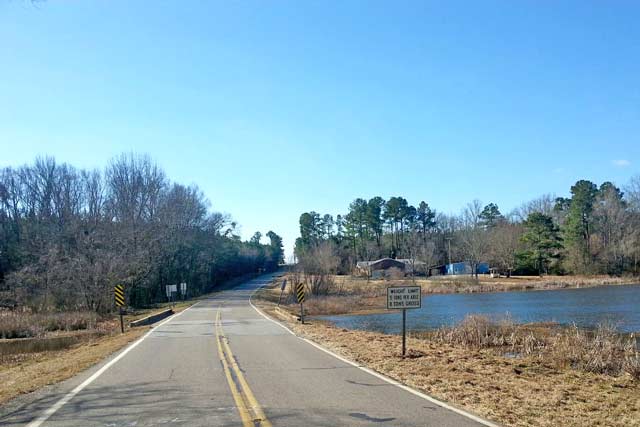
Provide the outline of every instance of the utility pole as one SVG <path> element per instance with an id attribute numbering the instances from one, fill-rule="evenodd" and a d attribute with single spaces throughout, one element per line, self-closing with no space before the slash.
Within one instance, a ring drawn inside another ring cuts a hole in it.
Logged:
<path id="1" fill-rule="evenodd" d="M 448 264 L 450 265 L 452 264 L 451 259 L 451 237 L 447 237 L 446 239 L 448 242 L 448 260 L 449 260 Z M 453 266 L 452 269 L 453 271 Z"/>

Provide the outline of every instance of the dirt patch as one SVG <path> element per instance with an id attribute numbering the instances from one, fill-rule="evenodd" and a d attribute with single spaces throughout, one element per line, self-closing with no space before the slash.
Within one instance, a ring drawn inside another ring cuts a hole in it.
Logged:
<path id="1" fill-rule="evenodd" d="M 596 426 L 640 426 L 640 383 L 629 375 L 613 376 L 580 371 L 569 366 L 559 366 L 536 356 L 506 355 L 492 349 L 476 349 L 427 340 L 423 338 L 409 337 L 407 343 L 410 354 L 415 357 L 401 358 L 401 337 L 376 333 L 343 329 L 315 321 L 303 326 L 288 316 L 278 316 L 272 304 L 258 300 L 259 306 L 269 314 L 284 322 L 297 333 L 319 343 L 337 353 L 435 397 L 507 426 L 569 426 L 573 427 Z"/>

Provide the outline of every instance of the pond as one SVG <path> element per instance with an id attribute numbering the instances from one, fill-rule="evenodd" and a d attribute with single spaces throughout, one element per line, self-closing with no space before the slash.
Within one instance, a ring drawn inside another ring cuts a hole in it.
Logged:
<path id="1" fill-rule="evenodd" d="M 516 323 L 545 322 L 556 322 L 562 324 L 573 324 L 589 328 L 605 322 L 611 323 L 621 332 L 640 332 L 640 284 L 630 285 L 540 291 L 458 294 L 440 294 L 422 296 L 422 309 L 407 310 L 407 330 L 425 330 L 458 323 L 468 314 L 479 314 L 499 319 L 508 316 Z M 367 330 L 393 334 L 401 332 L 401 310 L 398 311 L 363 315 L 320 316 L 319 318 L 333 322 L 337 326 L 350 329 Z"/>

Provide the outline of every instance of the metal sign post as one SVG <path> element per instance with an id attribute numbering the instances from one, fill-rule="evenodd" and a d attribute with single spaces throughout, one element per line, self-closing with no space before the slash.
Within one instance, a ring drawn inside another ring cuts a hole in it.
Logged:
<path id="1" fill-rule="evenodd" d="M 296 297 L 297 301 L 300 305 L 300 319 L 302 324 L 304 324 L 304 313 L 303 304 L 305 300 L 305 293 L 304 284 L 300 283 L 299 282 L 296 286 Z"/>
<path id="2" fill-rule="evenodd" d="M 398 287 L 387 287 L 387 309 L 402 309 L 402 356 L 406 357 L 406 309 L 416 309 L 421 308 L 421 286 L 400 286 Z"/>
<path id="3" fill-rule="evenodd" d="M 173 284 L 175 285 L 166 285 L 166 293 L 168 300 L 169 303 L 174 302 L 173 294 L 176 293 L 177 293 L 177 285 Z"/>
<path id="4" fill-rule="evenodd" d="M 287 280 L 285 279 L 284 279 L 281 286 L 281 293 L 279 297 L 279 300 L 277 306 L 279 306 L 280 305 L 283 294 L 286 287 Z"/>
<path id="5" fill-rule="evenodd" d="M 115 304 L 119 309 L 120 324 L 121 328 L 121 333 L 124 333 L 123 310 L 124 305 L 125 307 L 125 302 L 124 285 L 116 285 L 114 288 L 114 296 Z"/>
<path id="6" fill-rule="evenodd" d="M 406 354 L 406 309 L 403 309 L 402 312 L 402 352 L 403 358 Z"/>

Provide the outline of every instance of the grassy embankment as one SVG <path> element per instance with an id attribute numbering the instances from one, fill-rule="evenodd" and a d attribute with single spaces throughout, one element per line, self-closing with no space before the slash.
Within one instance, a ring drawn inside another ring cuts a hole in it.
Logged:
<path id="1" fill-rule="evenodd" d="M 331 314 L 349 314 L 368 313 L 374 311 L 380 311 L 385 306 L 386 290 L 388 286 L 417 284 L 421 286 L 423 294 L 438 294 L 519 291 L 545 290 L 627 284 L 640 282 L 638 278 L 602 276 L 547 276 L 543 277 L 531 276 L 519 276 L 508 278 L 493 278 L 481 276 L 477 279 L 465 276 L 458 276 L 451 278 L 444 276 L 433 278 L 416 277 L 415 281 L 410 278 L 386 280 L 369 280 L 365 278 L 350 276 L 331 276 L 332 285 L 328 294 L 311 298 L 307 302 L 306 307 L 310 315 Z M 273 289 L 270 293 L 262 296 L 276 302 L 279 295 L 278 289 Z M 283 300 L 285 304 L 294 302 L 292 298 L 287 294 Z M 291 274 L 287 276 L 288 283 L 296 282 L 296 278 Z"/>
<path id="2" fill-rule="evenodd" d="M 0 312 L 0 382 L 0 404 L 17 396 L 66 379 L 88 368 L 143 335 L 151 327 L 126 328 L 124 334 L 120 333 L 119 319 L 117 316 L 101 319 L 94 313 L 80 312 L 39 314 Z M 161 304 L 151 309 L 132 311 L 124 317 L 125 324 L 167 308 L 170 304 Z M 182 311 L 194 302 L 180 302 L 175 305 L 174 311 Z"/>
<path id="3" fill-rule="evenodd" d="M 403 359 L 400 354 L 400 339 L 396 336 L 377 333 L 342 329 L 318 321 L 302 326 L 284 311 L 276 311 L 273 302 L 277 288 L 261 290 L 254 300 L 271 315 L 285 322 L 299 334 L 307 337 L 354 361 L 438 398 L 507 426 L 640 426 L 640 358 L 632 338 L 619 335 L 605 326 L 593 332 L 550 324 L 516 325 L 508 321 L 496 323 L 481 317 L 470 317 L 459 326 L 411 335 L 408 340 L 409 357 Z M 586 281 L 582 278 L 574 281 L 582 286 L 602 283 Z M 357 303 L 358 295 L 344 295 Z M 283 307 L 295 313 L 295 306 Z M 356 312 L 362 307 L 352 307 Z"/>

